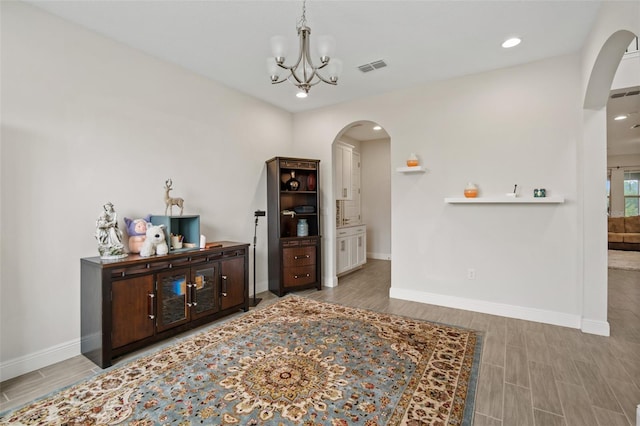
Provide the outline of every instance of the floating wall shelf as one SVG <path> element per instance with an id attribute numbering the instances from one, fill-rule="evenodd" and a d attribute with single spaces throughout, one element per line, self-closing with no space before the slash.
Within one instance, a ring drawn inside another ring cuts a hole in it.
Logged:
<path id="1" fill-rule="evenodd" d="M 398 167 L 395 171 L 402 173 L 424 173 L 428 170 L 420 166 L 414 166 L 412 167 Z"/>
<path id="2" fill-rule="evenodd" d="M 492 196 L 490 197 L 467 198 L 463 197 L 453 197 L 445 198 L 445 203 L 454 204 L 557 204 L 564 203 L 564 197 L 557 196 L 543 197 L 538 198 L 530 197 L 514 197 L 516 198 L 501 196 Z"/>

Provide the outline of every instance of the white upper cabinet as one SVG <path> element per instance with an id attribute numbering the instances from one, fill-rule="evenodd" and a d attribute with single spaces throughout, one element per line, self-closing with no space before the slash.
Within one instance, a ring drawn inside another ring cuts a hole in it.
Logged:
<path id="1" fill-rule="evenodd" d="M 352 185 L 352 168 L 353 146 L 342 142 L 336 142 L 334 145 L 334 157 L 335 179 L 335 186 L 334 190 L 336 200 L 350 200 L 353 198 Z"/>

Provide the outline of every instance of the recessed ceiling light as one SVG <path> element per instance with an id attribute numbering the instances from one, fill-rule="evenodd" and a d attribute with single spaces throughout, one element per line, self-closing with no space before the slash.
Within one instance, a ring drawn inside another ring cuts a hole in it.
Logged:
<path id="1" fill-rule="evenodd" d="M 505 48 L 510 48 L 516 46 L 521 43 L 521 39 L 516 37 L 515 37 L 507 40 L 502 43 L 502 47 Z"/>
<path id="2" fill-rule="evenodd" d="M 618 121 L 627 119 L 627 115 L 619 115 L 615 117 L 614 116 L 614 120 Z"/>
<path id="3" fill-rule="evenodd" d="M 382 129 L 382 127 L 378 125 L 374 126 L 373 129 L 374 131 L 378 131 Z"/>

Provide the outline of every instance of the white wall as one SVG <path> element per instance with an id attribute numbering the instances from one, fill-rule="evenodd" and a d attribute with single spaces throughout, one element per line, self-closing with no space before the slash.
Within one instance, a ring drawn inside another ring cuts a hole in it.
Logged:
<path id="1" fill-rule="evenodd" d="M 291 114 L 65 22 L 21 2 L 2 2 L 2 55 L 1 192 L 1 325 L 0 380 L 79 354 L 80 322 L 80 258 L 97 255 L 94 224 L 105 201 L 113 201 L 123 229 L 122 218 L 164 213 L 164 181 L 171 176 L 175 188 L 171 195 L 185 198 L 185 214 L 201 214 L 202 231 L 210 241 L 225 239 L 252 243 L 254 210 L 266 208 L 265 160 L 276 155 L 291 155 L 292 123 Z M 258 292 L 267 289 L 266 228 L 264 221 L 259 227 Z"/>
<path id="2" fill-rule="evenodd" d="M 613 90 L 637 86 L 640 85 L 640 52 L 634 52 L 636 53 L 625 54 L 618 67 L 611 88 Z"/>
<path id="3" fill-rule="evenodd" d="M 402 166 L 411 151 L 426 159 L 429 173 L 417 176 L 392 173 L 392 296 L 503 314 L 578 327 L 580 323 L 581 289 L 576 278 L 576 147 L 581 107 L 578 56 L 568 56 L 422 86 L 301 114 L 294 115 L 294 141 L 305 141 L 295 146 L 301 154 L 327 161 L 331 154 L 331 142 L 345 124 L 360 120 L 374 121 L 384 127 L 391 139 L 391 167 Z M 485 195 L 507 193 L 517 183 L 523 194 L 529 195 L 535 187 L 546 187 L 550 195 L 563 195 L 568 202 L 558 205 L 446 205 L 444 197 L 460 196 L 467 181 L 477 182 Z M 325 228 L 324 258 L 333 258 L 334 235 Z M 467 280 L 467 268 L 475 268 L 477 277 L 474 281 Z M 325 263 L 325 276 L 331 276 L 333 272 Z"/>
<path id="4" fill-rule="evenodd" d="M 390 140 L 386 138 L 361 142 L 361 183 L 362 205 L 362 220 L 367 226 L 367 257 L 377 259 L 391 259 L 391 179 L 390 150 Z"/>
<path id="5" fill-rule="evenodd" d="M 602 2 L 597 18 L 581 51 L 581 80 L 583 103 L 582 134 L 581 140 L 577 147 L 578 204 L 578 215 L 576 219 L 578 227 L 578 279 L 583 288 L 582 313 L 583 321 L 582 330 L 598 334 L 609 335 L 609 325 L 607 321 L 607 241 L 606 194 L 606 104 L 623 52 L 634 37 L 640 35 L 640 2 L 616 2 Z"/>

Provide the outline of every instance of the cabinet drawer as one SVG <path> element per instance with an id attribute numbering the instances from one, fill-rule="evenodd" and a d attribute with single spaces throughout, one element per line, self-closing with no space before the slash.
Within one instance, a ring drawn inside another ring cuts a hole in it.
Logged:
<path id="1" fill-rule="evenodd" d="M 309 266 L 297 267 L 283 268 L 283 281 L 284 287 L 293 287 L 313 283 L 316 281 L 316 268 L 314 264 Z"/>
<path id="2" fill-rule="evenodd" d="M 290 169 L 288 168 L 293 168 L 311 170 L 316 170 L 318 164 L 314 161 L 294 160 L 288 159 L 290 160 L 280 160 L 280 167 Z"/>
<path id="3" fill-rule="evenodd" d="M 348 227 L 338 228 L 336 232 L 336 237 L 338 238 L 347 236 L 351 236 L 366 233 L 366 225 L 358 225 L 356 226 L 352 226 Z"/>
<path id="4" fill-rule="evenodd" d="M 297 267 L 304 266 L 315 265 L 316 261 L 316 246 L 302 246 L 304 247 L 292 248 L 287 248 L 283 249 L 283 265 L 285 268 L 290 267 Z"/>

